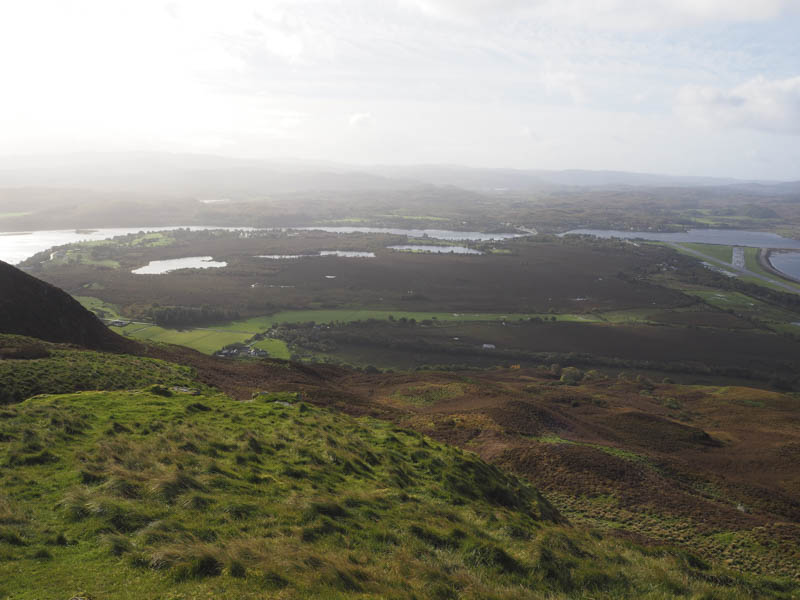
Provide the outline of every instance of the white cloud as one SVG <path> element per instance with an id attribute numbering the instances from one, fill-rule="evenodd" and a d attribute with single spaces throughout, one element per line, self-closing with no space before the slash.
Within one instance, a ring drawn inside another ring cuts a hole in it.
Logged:
<path id="1" fill-rule="evenodd" d="M 565 94 L 576 104 L 583 103 L 586 99 L 586 95 L 577 75 L 572 70 L 556 68 L 548 61 L 545 65 L 541 78 L 546 92 L 548 96 L 553 96 L 561 94 Z"/>
<path id="2" fill-rule="evenodd" d="M 356 113 L 351 115 L 349 119 L 349 126 L 356 128 L 365 128 L 370 127 L 374 124 L 374 119 L 372 114 L 368 112 L 361 113 Z"/>
<path id="3" fill-rule="evenodd" d="M 676 112 L 691 122 L 699 123 L 714 127 L 751 129 L 788 134 L 800 135 L 800 76 L 784 79 L 770 80 L 760 76 L 728 90 L 710 87 L 688 86 L 681 89 L 678 94 Z"/>
<path id="4" fill-rule="evenodd" d="M 766 21 L 798 8 L 798 0 L 558 0 L 402 0 L 430 17 L 453 20 L 465 23 L 478 23 L 487 18 L 524 18 L 542 19 L 566 25 L 574 25 L 606 29 L 655 29 L 669 27 L 698 25 L 707 22 L 749 22 Z"/>
<path id="5" fill-rule="evenodd" d="M 406 3 L 419 9 L 422 13 L 435 18 L 470 21 L 488 14 L 502 14 L 507 15 L 520 12 L 527 12 L 531 7 L 540 3 L 535 1 L 515 0 L 405 0 Z"/>

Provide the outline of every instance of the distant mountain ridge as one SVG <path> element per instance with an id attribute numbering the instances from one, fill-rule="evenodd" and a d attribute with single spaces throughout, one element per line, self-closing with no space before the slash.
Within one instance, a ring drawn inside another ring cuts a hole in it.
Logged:
<path id="1" fill-rule="evenodd" d="M 701 188 L 736 186 L 750 192 L 766 195 L 796 194 L 800 182 L 757 181 L 728 178 L 578 169 L 558 170 L 467 167 L 455 165 L 351 165 L 320 161 L 246 159 L 204 155 L 137 152 L 124 153 L 55 155 L 39 157 L 0 157 L 0 187 L 31 187 L 82 188 L 90 190 L 206 198 L 256 199 L 265 195 L 301 192 L 390 191 L 413 189 L 422 186 L 447 186 L 482 192 L 524 192 L 570 188 L 646 187 Z"/>
<path id="2" fill-rule="evenodd" d="M 353 167 L 345 167 L 314 162 L 268 161 L 209 156 L 160 153 L 116 153 L 112 154 L 85 154 L 46 158 L 39 163 L 29 157 L 0 159 L 0 187 L 30 187 L 75 188 L 99 191 L 115 191 L 138 194 L 153 194 L 204 199 L 230 198 L 240 200 L 257 199 L 269 194 L 280 194 L 296 192 L 337 191 L 396 190 L 419 186 L 417 182 L 394 180 Z"/>
<path id="3" fill-rule="evenodd" d="M 138 344 L 112 332 L 93 314 L 84 308 L 66 292 L 34 277 L 0 260 L 0 333 L 18 334 L 54 342 L 69 343 L 92 349 L 119 352 L 134 352 L 139 348 Z"/>
<path id="4" fill-rule="evenodd" d="M 697 176 L 685 176 L 617 171 L 572 169 L 557 170 L 489 168 L 476 168 L 448 165 L 387 166 L 370 167 L 369 171 L 386 176 L 420 180 L 437 185 L 449 185 L 487 191 L 521 191 L 546 188 L 627 186 L 634 187 L 714 187 L 734 185 L 749 185 L 767 187 L 784 184 L 781 182 L 757 182 L 739 179 Z"/>

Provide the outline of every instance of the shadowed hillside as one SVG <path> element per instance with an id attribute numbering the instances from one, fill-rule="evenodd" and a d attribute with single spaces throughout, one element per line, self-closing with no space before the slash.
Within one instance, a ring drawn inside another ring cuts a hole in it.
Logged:
<path id="1" fill-rule="evenodd" d="M 60 289 L 33 277 L 0 260 L 0 332 L 24 335 L 55 342 L 71 343 L 89 348 L 120 352 L 132 352 L 139 348 L 137 344 L 113 333 L 93 314 L 82 307 L 76 300 Z"/>

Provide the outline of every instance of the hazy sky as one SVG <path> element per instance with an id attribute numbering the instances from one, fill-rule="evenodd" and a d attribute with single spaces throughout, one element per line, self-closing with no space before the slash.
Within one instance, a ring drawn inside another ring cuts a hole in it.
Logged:
<path id="1" fill-rule="evenodd" d="M 290 2 L 263 0 L 0 0 L 0 154 L 112 150 L 184 151 L 249 157 L 318 159 L 360 163 L 456 163 L 479 166 L 606 169 L 800 180 L 800 0 L 294 0 Z"/>

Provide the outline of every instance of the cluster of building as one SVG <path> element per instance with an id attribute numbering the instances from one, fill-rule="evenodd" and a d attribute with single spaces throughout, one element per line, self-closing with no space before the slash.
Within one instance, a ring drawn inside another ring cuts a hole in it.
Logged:
<path id="1" fill-rule="evenodd" d="M 252 347 L 235 347 L 231 348 L 224 348 L 214 353 L 216 357 L 234 358 L 242 356 L 259 357 L 261 358 L 270 356 L 268 352 L 264 350 Z"/>

